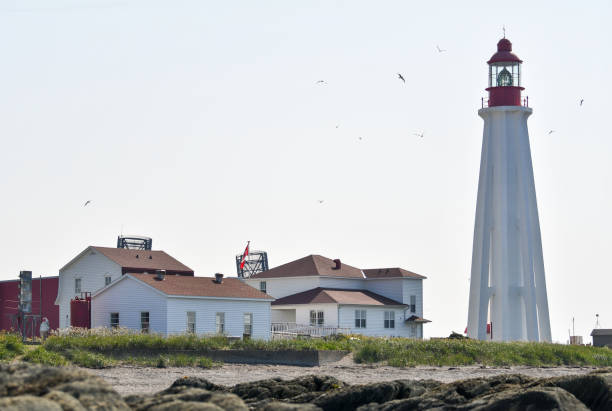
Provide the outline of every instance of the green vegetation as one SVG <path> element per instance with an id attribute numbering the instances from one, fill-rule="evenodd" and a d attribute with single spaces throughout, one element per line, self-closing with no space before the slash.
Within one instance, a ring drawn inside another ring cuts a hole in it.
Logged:
<path id="1" fill-rule="evenodd" d="M 1 332 L 0 335 L 0 361 L 4 361 L 11 360 L 17 356 L 23 354 L 25 351 L 25 347 L 18 335 Z"/>
<path id="2" fill-rule="evenodd" d="M 354 358 L 356 362 L 371 363 L 384 361 L 393 366 L 414 366 L 418 365 L 449 366 L 480 364 L 494 366 L 524 365 L 529 366 L 564 366 L 577 365 L 612 366 L 612 350 L 604 348 L 543 343 L 511 342 L 510 343 L 488 342 L 466 339 L 439 339 L 423 341 L 399 338 L 392 339 L 376 340 L 371 339 L 364 342 L 355 352 Z"/>
<path id="3" fill-rule="evenodd" d="M 40 364 L 54 366 L 61 366 L 69 364 L 64 356 L 55 352 L 47 351 L 44 347 L 40 346 L 36 348 L 27 352 L 22 358 L 23 361 Z"/>
<path id="4" fill-rule="evenodd" d="M 418 340 L 403 338 L 377 338 L 354 335 L 323 338 L 303 338 L 269 341 L 232 339 L 221 336 L 200 337 L 193 335 L 178 335 L 165 338 L 159 335 L 125 333 L 113 335 L 84 334 L 80 335 L 50 336 L 43 345 L 22 356 L 25 361 L 54 365 L 72 364 L 92 368 L 101 368 L 124 364 L 155 367 L 186 366 L 213 367 L 219 365 L 206 357 L 207 350 L 246 349 L 271 351 L 286 350 L 343 350 L 353 352 L 355 363 L 384 363 L 398 367 L 422 365 L 439 366 L 453 366 L 479 364 L 493 366 L 525 365 L 530 366 L 612 366 L 612 350 L 605 348 L 539 343 L 505 343 L 485 342 L 467 339 L 444 339 Z M 0 334 L 0 360 L 10 360 L 26 352 L 18 336 L 7 334 Z"/>

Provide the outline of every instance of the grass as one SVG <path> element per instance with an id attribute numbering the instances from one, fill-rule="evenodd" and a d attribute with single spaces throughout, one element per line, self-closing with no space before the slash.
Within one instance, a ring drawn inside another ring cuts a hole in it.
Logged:
<path id="1" fill-rule="evenodd" d="M 63 366 L 68 364 L 68 362 L 64 356 L 55 352 L 47 351 L 44 347 L 40 346 L 36 348 L 27 352 L 22 358 L 23 361 L 40 364 L 54 366 Z"/>
<path id="2" fill-rule="evenodd" d="M 605 348 L 542 343 L 513 342 L 509 343 L 486 342 L 467 339 L 450 339 L 418 340 L 403 338 L 378 338 L 359 336 L 339 336 L 332 338 L 313 339 L 301 338 L 290 340 L 263 341 L 259 340 L 232 340 L 222 336 L 201 337 L 193 335 L 178 335 L 165 338 L 155 334 L 136 334 L 104 335 L 87 334 L 49 337 L 42 346 L 25 354 L 23 360 L 53 365 L 72 364 L 92 368 L 102 368 L 123 364 L 158 367 L 183 366 L 196 366 L 208 368 L 218 365 L 206 357 L 206 350 L 241 349 L 250 349 L 270 351 L 286 350 L 344 350 L 353 352 L 355 363 L 383 363 L 399 367 L 422 365 L 437 366 L 455 366 L 479 364 L 493 366 L 523 365 L 528 366 L 612 366 L 612 350 Z M 11 360 L 25 351 L 19 337 L 0 333 L 0 360 Z"/>
<path id="3" fill-rule="evenodd" d="M 0 361 L 6 361 L 11 360 L 25 352 L 25 346 L 22 342 L 20 336 L 13 334 L 9 334 L 1 331 L 0 336 Z"/>
<path id="4" fill-rule="evenodd" d="M 420 365 L 443 366 L 454 366 L 480 364 L 494 366 L 509 366 L 513 365 L 540 366 L 612 366 L 612 350 L 605 348 L 544 343 L 512 342 L 505 343 L 499 342 L 487 342 L 467 339 L 463 340 L 440 339 L 423 341 L 399 338 L 393 338 L 377 341 L 369 340 L 364 342 L 355 352 L 354 358 L 356 362 L 365 363 L 386 362 L 392 366 L 413 366 Z"/>

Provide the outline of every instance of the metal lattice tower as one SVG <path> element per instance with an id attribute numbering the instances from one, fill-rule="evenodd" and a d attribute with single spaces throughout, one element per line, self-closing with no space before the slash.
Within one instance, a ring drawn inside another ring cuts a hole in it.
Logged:
<path id="1" fill-rule="evenodd" d="M 122 235 L 117 238 L 117 248 L 121 248 L 139 250 L 152 250 L 152 239 L 148 237 L 138 236 L 124 236 Z"/>
<path id="2" fill-rule="evenodd" d="M 239 278 L 248 278 L 258 273 L 269 270 L 267 252 L 263 251 L 258 251 L 254 250 L 249 252 L 245 259 L 245 263 L 243 269 L 240 268 L 241 263 L 243 254 L 236 255 L 236 261 L 237 273 Z"/>

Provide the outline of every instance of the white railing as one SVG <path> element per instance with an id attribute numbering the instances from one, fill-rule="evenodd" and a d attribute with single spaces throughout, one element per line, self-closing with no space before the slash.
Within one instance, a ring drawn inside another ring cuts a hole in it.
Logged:
<path id="1" fill-rule="evenodd" d="M 273 336 L 292 338 L 300 336 L 315 337 L 321 337 L 339 334 L 351 334 L 351 328 L 345 328 L 325 326 L 316 326 L 286 322 L 276 322 L 271 324 L 271 332 Z"/>

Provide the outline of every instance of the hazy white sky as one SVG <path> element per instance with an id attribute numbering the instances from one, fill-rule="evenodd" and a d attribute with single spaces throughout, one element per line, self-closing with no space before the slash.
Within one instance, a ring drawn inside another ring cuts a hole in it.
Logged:
<path id="1" fill-rule="evenodd" d="M 566 341 L 572 317 L 576 317 L 576 333 L 587 337 L 599 312 L 602 326 L 612 328 L 612 274 L 609 261 L 612 228 L 610 103 L 612 59 L 610 51 L 612 4 L 609 0 L 582 2 L 546 1 L 479 2 L 431 1 L 221 1 L 0 0 L 0 221 L 1 279 L 16 278 L 20 270 L 31 269 L 35 275 L 57 275 L 58 269 L 89 245 L 114 246 L 119 232 L 152 236 L 154 248 L 165 250 L 204 276 L 219 272 L 235 275 L 234 257 L 251 240 L 253 248 L 267 250 L 272 267 L 315 252 L 363 268 L 399 266 L 425 275 L 426 336 L 442 336 L 466 328 L 472 241 L 483 121 L 476 115 L 487 83 L 487 65 L 505 26 L 516 54 L 524 60 L 524 86 L 534 112 L 529 123 L 554 340 Z"/>

